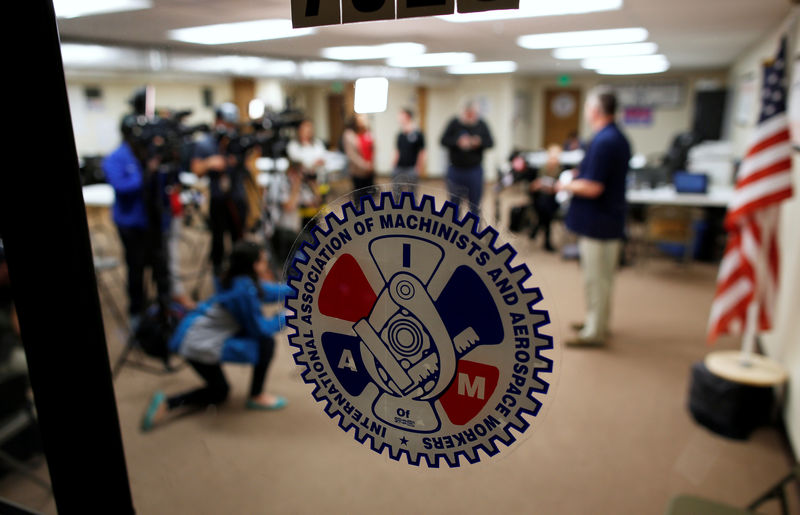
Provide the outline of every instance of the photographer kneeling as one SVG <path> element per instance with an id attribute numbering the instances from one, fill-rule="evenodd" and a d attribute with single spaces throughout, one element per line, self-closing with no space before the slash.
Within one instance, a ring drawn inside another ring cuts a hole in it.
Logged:
<path id="1" fill-rule="evenodd" d="M 268 369 L 274 353 L 274 335 L 284 326 L 285 316 L 281 314 L 268 318 L 263 315 L 261 308 L 263 303 L 280 301 L 290 290 L 288 286 L 265 282 L 269 269 L 266 253 L 257 243 L 242 241 L 235 245 L 230 257 L 230 263 L 221 280 L 221 290 L 182 320 L 170 342 L 170 350 L 183 356 L 206 384 L 200 388 L 169 397 L 160 391 L 155 393 L 142 420 L 142 430 L 147 431 L 166 418 L 170 411 L 181 408 L 202 408 L 212 404 L 220 404 L 226 400 L 230 389 L 222 368 L 222 362 L 249 363 L 254 367 L 246 408 L 254 410 L 276 410 L 286 406 L 287 398 L 263 392 Z"/>

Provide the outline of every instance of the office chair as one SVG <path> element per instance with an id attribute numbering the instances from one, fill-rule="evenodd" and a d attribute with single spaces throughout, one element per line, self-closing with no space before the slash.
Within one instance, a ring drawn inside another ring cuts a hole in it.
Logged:
<path id="1" fill-rule="evenodd" d="M 745 509 L 691 495 L 678 495 L 671 500 L 665 513 L 667 515 L 749 515 L 754 514 L 756 509 L 767 501 L 774 499 L 779 500 L 782 515 L 789 515 L 789 510 L 786 495 L 786 487 L 792 480 L 800 482 L 800 464 L 795 464 L 794 469 L 752 502 Z"/>

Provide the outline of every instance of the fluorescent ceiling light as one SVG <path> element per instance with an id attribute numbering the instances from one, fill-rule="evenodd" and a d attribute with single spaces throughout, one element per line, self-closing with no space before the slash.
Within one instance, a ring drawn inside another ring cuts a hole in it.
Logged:
<path id="1" fill-rule="evenodd" d="M 562 0 L 558 1 L 530 0 L 521 0 L 519 9 L 502 10 L 473 13 L 461 13 L 439 17 L 439 19 L 450 22 L 459 23 L 502 20 L 511 19 L 560 15 L 577 14 L 621 9 L 623 0 Z"/>
<path id="2" fill-rule="evenodd" d="M 447 68 L 447 72 L 451 74 L 465 75 L 474 74 L 494 74 L 511 73 L 517 70 L 517 63 L 510 61 L 492 61 L 490 62 L 476 62 L 451 66 Z"/>
<path id="3" fill-rule="evenodd" d="M 593 58 L 582 61 L 581 65 L 583 68 L 595 70 L 597 73 L 605 75 L 630 75 L 659 73 L 669 70 L 670 64 L 665 55 L 657 54 L 658 55 L 625 57 L 601 58 Z"/>
<path id="4" fill-rule="evenodd" d="M 351 78 L 370 77 L 377 76 L 384 77 L 388 79 L 407 79 L 412 75 L 408 69 L 390 67 L 386 66 L 368 66 L 348 66 L 345 71 L 344 77 Z"/>
<path id="5" fill-rule="evenodd" d="M 404 68 L 427 67 L 448 66 L 473 62 L 475 58 L 473 54 L 465 52 L 446 52 L 444 53 L 435 53 L 412 56 L 399 56 L 387 59 L 387 65 Z"/>
<path id="6" fill-rule="evenodd" d="M 669 63 L 651 63 L 651 64 L 639 66 L 631 66 L 609 67 L 599 68 L 594 71 L 601 75 L 638 75 L 662 73 L 668 70 L 670 66 Z"/>
<path id="7" fill-rule="evenodd" d="M 147 63 L 147 54 L 133 49 L 90 44 L 64 43 L 61 48 L 62 61 L 65 67 L 84 68 L 125 69 L 134 69 L 145 67 Z"/>
<path id="8" fill-rule="evenodd" d="M 635 56 L 655 54 L 659 48 L 655 43 L 649 42 L 640 43 L 613 45 L 603 45 L 579 47 L 556 48 L 551 55 L 557 59 L 583 59 L 597 57 Z"/>
<path id="9" fill-rule="evenodd" d="M 176 69 L 201 73 L 225 73 L 237 75 L 249 75 L 269 77 L 281 77 L 290 76 L 296 73 L 297 66 L 293 61 L 268 59 L 254 56 L 183 56 L 173 58 L 171 64 Z"/>
<path id="10" fill-rule="evenodd" d="M 322 56 L 330 59 L 343 60 L 357 60 L 382 59 L 399 56 L 425 54 L 426 48 L 423 44 L 408 42 L 401 42 L 376 45 L 366 46 L 344 46 L 324 48 L 321 52 Z"/>
<path id="11" fill-rule="evenodd" d="M 626 67 L 641 65 L 650 65 L 656 63 L 661 64 L 665 63 L 668 64 L 667 58 L 661 54 L 654 54 L 656 55 L 623 57 L 611 57 L 593 58 L 585 59 L 581 62 L 581 66 L 586 69 L 591 69 L 595 70 L 601 68 Z"/>
<path id="12" fill-rule="evenodd" d="M 388 79 L 381 77 L 374 78 L 360 78 L 355 81 L 354 106 L 354 112 L 362 114 L 386 112 L 388 100 Z"/>
<path id="13" fill-rule="evenodd" d="M 649 34 L 645 28 L 622 28 L 614 29 L 538 34 L 520 36 L 517 40 L 517 45 L 527 49 L 543 49 L 618 44 L 643 42 L 648 38 Z"/>
<path id="14" fill-rule="evenodd" d="M 302 36 L 314 33 L 314 28 L 303 28 L 293 29 L 291 20 L 283 19 L 267 19 L 260 20 L 184 28 L 171 30 L 168 32 L 170 39 L 191 43 L 211 45 L 216 45 L 243 42 L 269 40 Z"/>
<path id="15" fill-rule="evenodd" d="M 337 62 L 321 61 L 302 62 L 300 66 L 302 76 L 306 78 L 315 79 L 333 79 L 338 78 L 345 72 L 345 66 Z"/>
<path id="16" fill-rule="evenodd" d="M 58 18 L 73 18 L 92 15 L 135 10 L 148 9 L 152 7 L 151 0 L 54 0 L 54 9 Z"/>
<path id="17" fill-rule="evenodd" d="M 302 79 L 317 80 L 354 80 L 364 77 L 382 77 L 392 79 L 404 79 L 415 78 L 415 72 L 409 72 L 409 70 L 384 66 L 355 66 L 333 61 L 309 61 L 300 63 L 300 75 Z"/>
<path id="18" fill-rule="evenodd" d="M 98 45 L 67 43 L 61 44 L 61 54 L 64 65 L 91 65 L 114 60 L 119 57 L 120 52 L 116 48 Z"/>

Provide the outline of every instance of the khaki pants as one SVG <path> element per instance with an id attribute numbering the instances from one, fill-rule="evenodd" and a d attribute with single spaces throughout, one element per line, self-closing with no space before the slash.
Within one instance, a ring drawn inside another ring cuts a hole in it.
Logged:
<path id="1" fill-rule="evenodd" d="M 610 316 L 612 290 L 614 274 L 617 267 L 621 245 L 621 240 L 600 240 L 581 236 L 578 241 L 581 265 L 583 276 L 585 294 L 586 312 L 583 329 L 580 333 L 580 337 L 590 339 L 604 339 L 607 335 Z"/>

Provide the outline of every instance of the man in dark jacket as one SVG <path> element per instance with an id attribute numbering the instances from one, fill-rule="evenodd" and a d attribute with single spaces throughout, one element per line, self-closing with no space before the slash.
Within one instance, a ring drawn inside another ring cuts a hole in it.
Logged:
<path id="1" fill-rule="evenodd" d="M 488 126 L 480 117 L 478 107 L 475 102 L 469 101 L 465 106 L 460 117 L 455 117 L 450 121 L 441 138 L 441 144 L 448 149 L 450 164 L 447 173 L 447 182 L 451 200 L 455 203 L 459 203 L 459 198 L 466 198 L 469 202 L 470 209 L 477 212 L 482 194 L 484 172 L 482 164 L 484 150 L 493 146 L 493 139 Z"/>

